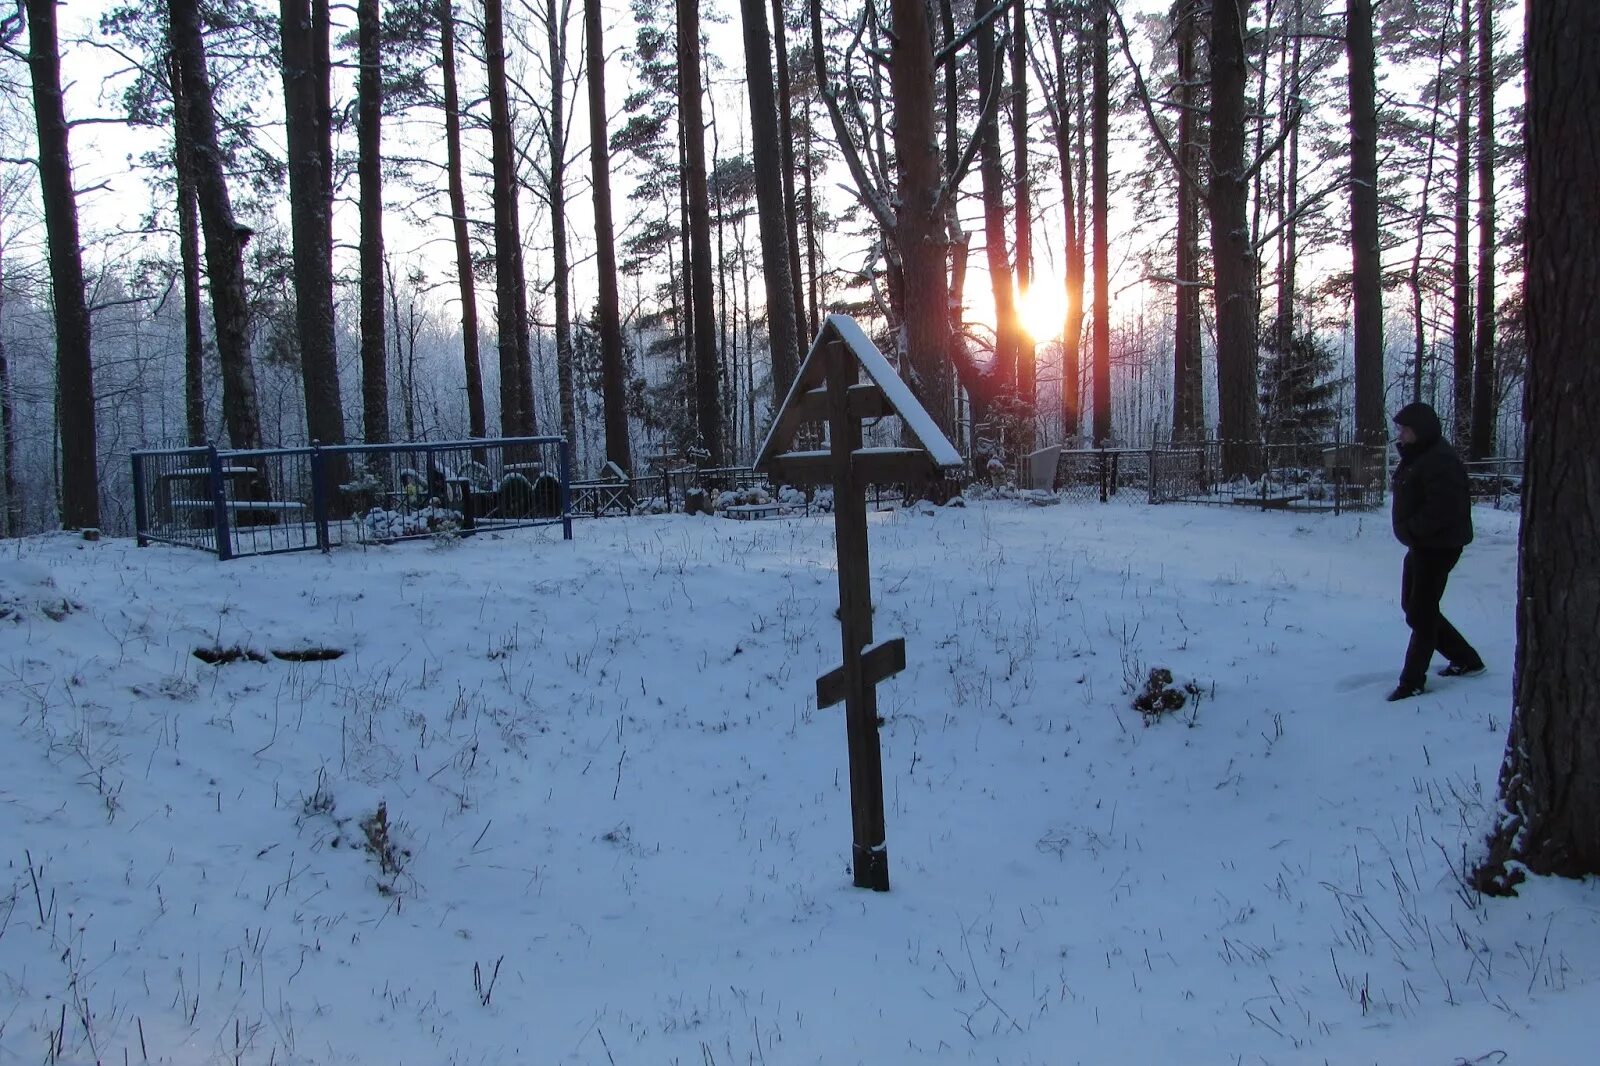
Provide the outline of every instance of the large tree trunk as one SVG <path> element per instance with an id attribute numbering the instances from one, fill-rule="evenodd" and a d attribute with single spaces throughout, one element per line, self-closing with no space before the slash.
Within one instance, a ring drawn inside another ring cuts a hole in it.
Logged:
<path id="1" fill-rule="evenodd" d="M 792 267 L 791 232 L 786 205 L 785 181 L 792 192 L 792 180 L 784 164 L 774 89 L 770 40 L 767 27 L 766 0 L 741 0 L 756 190 L 774 390 L 774 410 L 781 404 L 798 370 L 800 343 Z"/>
<path id="2" fill-rule="evenodd" d="M 448 187 L 461 307 L 461 327 L 469 417 L 470 435 L 475 438 L 487 437 L 487 429 L 479 346 L 479 332 L 475 282 L 464 191 L 459 109 L 456 78 L 454 20 L 451 0 L 438 0 L 447 155 Z"/>
<path id="3" fill-rule="evenodd" d="M 949 355 L 951 339 L 945 225 L 939 206 L 941 170 L 934 116 L 934 71 L 928 11 L 922 0 L 892 0 L 891 87 L 895 107 L 894 150 L 898 191 L 895 240 L 902 263 L 904 321 L 901 351 L 910 386 L 943 433 L 955 440 L 955 416 Z"/>
<path id="4" fill-rule="evenodd" d="M 1593 123 L 1600 110 L 1600 60 L 1591 43 L 1600 38 L 1600 7 L 1587 0 L 1533 0 L 1527 15 L 1527 303 L 1526 462 L 1519 551 L 1518 634 L 1513 710 L 1500 782 L 1501 817 L 1478 883 L 1491 891 L 1508 891 L 1522 876 L 1521 866 L 1534 873 L 1578 877 L 1600 874 L 1600 677 L 1593 666 L 1600 657 L 1600 569 L 1594 565 L 1594 531 L 1600 523 L 1600 450 L 1594 447 L 1594 427 L 1600 420 L 1600 213 L 1600 155 L 1596 154 Z"/>
<path id="5" fill-rule="evenodd" d="M 1094 20 L 1091 137 L 1093 254 L 1095 269 L 1092 338 L 1093 386 L 1093 442 L 1098 448 L 1108 444 L 1112 435 L 1110 372 L 1109 273 L 1108 223 L 1109 87 L 1108 55 L 1109 39 L 1108 0 L 1099 0 Z"/>
<path id="6" fill-rule="evenodd" d="M 553 291 L 558 392 L 562 431 L 576 461 L 578 444 L 569 281 L 569 260 L 567 244 L 565 169 L 568 131 L 565 101 L 566 33 L 570 7 L 547 0 L 546 9 L 547 43 L 551 82 L 551 108 L 548 128 L 550 159 L 547 190 L 552 224 Z"/>
<path id="7" fill-rule="evenodd" d="M 1478 272 L 1471 431 L 1469 454 L 1476 460 L 1493 455 L 1496 407 L 1495 384 L 1495 273 L 1494 101 L 1495 89 L 1493 43 L 1492 0 L 1479 0 L 1477 29 L 1478 45 L 1477 65 L 1478 79 Z"/>
<path id="8" fill-rule="evenodd" d="M 390 440 L 386 347 L 384 331 L 384 261 L 382 223 L 381 128 L 382 84 L 379 0 L 358 0 L 358 173 L 360 208 L 360 336 L 364 438 L 367 443 L 386 443 Z"/>
<path id="9" fill-rule="evenodd" d="M 1211 97 L 1210 142 L 1211 170 L 1208 193 L 1215 288 L 1219 410 L 1225 474 L 1248 473 L 1254 464 L 1250 456 L 1259 437 L 1258 352 L 1254 294 L 1255 256 L 1249 239 L 1247 169 L 1244 156 L 1246 67 L 1244 43 L 1252 0 L 1214 0 L 1209 45 Z"/>
<path id="10" fill-rule="evenodd" d="M 605 59 L 601 0 L 585 0 L 590 150 L 598 280 L 598 317 L 601 369 L 601 384 L 607 458 L 631 475 L 632 467 L 628 420 L 611 195 L 604 76 Z"/>
<path id="11" fill-rule="evenodd" d="M 32 82 L 39 154 L 38 164 L 49 251 L 57 362 L 57 405 L 61 451 L 61 520 L 63 528 L 79 529 L 99 526 L 95 414 L 89 316 L 84 290 L 76 208 L 60 74 L 55 0 L 26 0 L 30 47 L 28 59 Z"/>
<path id="12" fill-rule="evenodd" d="M 183 89 L 182 96 L 193 141 L 193 176 L 204 240 L 215 337 L 222 376 L 222 408 L 230 444 L 237 449 L 255 449 L 262 443 L 249 340 L 249 307 L 246 296 L 242 252 L 251 232 L 234 218 L 227 187 L 196 0 L 171 0 L 169 9 L 171 47 Z"/>
<path id="13" fill-rule="evenodd" d="M 1011 63 L 1011 85 L 1016 244 L 1015 249 L 1016 288 L 1019 306 L 1026 305 L 1032 277 L 1032 210 L 1028 147 L 1030 121 L 1027 85 L 1027 15 L 1025 5 L 1019 2 L 1013 6 L 1013 32 L 1010 49 Z M 1024 452 L 1034 448 L 1037 396 L 1036 340 L 1022 323 L 1019 315 L 1017 321 L 1017 388 L 1025 416 L 1020 445 Z"/>
<path id="14" fill-rule="evenodd" d="M 180 67 L 168 48 L 168 77 L 173 103 L 174 162 L 179 240 L 181 283 L 183 295 L 186 441 L 193 447 L 206 443 L 204 365 L 203 361 L 204 345 L 201 296 L 199 216 L 194 177 L 194 149 Z"/>
<path id="15" fill-rule="evenodd" d="M 1062 339 L 1061 400 L 1064 442 L 1072 443 L 1079 435 L 1082 411 L 1080 389 L 1084 278 L 1084 232 L 1080 176 L 1083 172 L 1081 125 L 1073 117 L 1081 112 L 1083 92 L 1081 53 L 1065 11 L 1053 6 L 1047 9 L 1046 26 L 1050 39 L 1053 66 L 1050 105 L 1053 135 L 1061 178 L 1066 310 Z"/>
<path id="16" fill-rule="evenodd" d="M 1280 352 L 1287 350 L 1293 338 L 1295 323 L 1296 280 L 1298 263 L 1299 157 L 1300 124 L 1296 121 L 1287 132 L 1286 157 L 1282 195 L 1283 199 L 1283 230 L 1280 235 L 1279 254 L 1278 299 L 1273 330 L 1274 344 Z M 1295 0 L 1289 79 L 1287 98 L 1295 101 L 1302 96 L 1303 0 Z"/>
<path id="17" fill-rule="evenodd" d="M 1471 144 L 1470 133 L 1472 66 L 1471 0 L 1461 0 L 1459 33 L 1458 108 L 1455 143 L 1456 147 L 1452 322 L 1453 376 L 1453 440 L 1458 443 L 1470 441 L 1472 401 L 1472 355 L 1473 329 L 1469 247 L 1470 233 L 1470 202 Z"/>
<path id="18" fill-rule="evenodd" d="M 1179 7 L 1177 28 L 1178 128 L 1177 154 L 1180 165 L 1177 178 L 1174 369 L 1172 439 L 1176 442 L 1193 442 L 1204 436 L 1202 353 L 1202 325 L 1200 315 L 1200 287 L 1199 225 L 1201 156 L 1197 135 L 1196 51 L 1199 32 L 1197 0 L 1183 0 Z"/>
<path id="19" fill-rule="evenodd" d="M 494 234 L 502 433 L 507 436 L 530 435 L 536 431 L 531 383 L 531 354 L 518 206 L 518 186 L 510 116 L 501 0 L 484 0 L 484 31 L 491 132 L 491 166 L 493 177 Z"/>
<path id="20" fill-rule="evenodd" d="M 799 231 L 800 210 L 795 181 L 796 162 L 794 148 L 793 108 L 783 0 L 771 0 L 773 24 L 772 29 L 777 71 L 779 138 L 787 238 L 790 258 L 791 290 L 797 336 L 797 356 L 808 348 L 815 324 L 808 325 L 804 294 Z M 774 399 L 774 408 L 782 401 Z"/>
<path id="21" fill-rule="evenodd" d="M 698 0 L 677 0 L 678 25 L 679 111 L 685 148 L 685 194 L 687 199 L 691 258 L 690 274 L 697 429 L 701 447 L 708 451 L 710 465 L 721 466 L 725 461 L 718 373 L 717 327 L 714 309 L 714 287 L 709 196 L 702 111 L 702 79 Z"/>
<path id="22" fill-rule="evenodd" d="M 1379 244 L 1376 93 L 1372 11 L 1372 0 L 1348 0 L 1346 28 L 1351 147 L 1350 202 L 1351 216 L 1355 399 L 1355 439 L 1361 445 L 1383 445 L 1387 422 L 1384 410 L 1384 350 L 1381 266 Z"/>
<path id="23" fill-rule="evenodd" d="M 1003 172 L 998 119 L 999 64 L 995 46 L 994 21 L 986 11 L 980 13 L 980 23 L 974 42 L 977 65 L 980 118 L 978 128 L 980 171 L 984 220 L 984 244 L 995 314 L 995 355 L 991 381 L 997 395 L 1014 397 L 1017 389 L 1018 321 L 1011 265 L 1007 246 Z M 990 11 L 1003 0 L 990 0 Z"/>
<path id="24" fill-rule="evenodd" d="M 344 442 L 343 412 L 337 372 L 332 263 L 332 168 L 328 5 L 326 0 L 280 0 L 287 153 L 297 321 L 308 438 L 330 445 Z"/>

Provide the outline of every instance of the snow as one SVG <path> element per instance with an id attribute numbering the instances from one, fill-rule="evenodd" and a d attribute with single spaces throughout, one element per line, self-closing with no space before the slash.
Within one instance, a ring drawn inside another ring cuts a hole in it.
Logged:
<path id="1" fill-rule="evenodd" d="M 1406 637 L 1396 601 L 1400 556 L 1383 515 L 1308 516 L 1177 505 L 1035 506 L 1009 499 L 871 515 L 876 638 L 906 637 L 908 668 L 880 688 L 891 893 L 850 887 L 850 816 L 842 710 L 814 710 L 814 679 L 839 663 L 831 516 L 739 523 L 671 515 L 582 522 L 570 544 L 549 528 L 220 563 L 191 550 L 51 536 L 7 544 L 0 574 L 0 1062 L 317 1064 L 564 1063 L 1589 1063 L 1600 992 L 1600 885 L 1536 878 L 1515 900 L 1481 900 L 1459 882 L 1488 823 L 1510 700 L 1516 518 L 1487 509 L 1446 596 L 1446 610 L 1491 663 L 1482 678 L 1436 681 L 1423 698 L 1386 705 Z M 1147 725 L 1129 702 L 1154 666 L 1204 698 Z M 395 873 L 363 844 L 381 801 Z M 267 660 L 203 665 L 193 649 L 236 646 Z M 343 648 L 333 661 L 285 662 L 274 650 Z"/>

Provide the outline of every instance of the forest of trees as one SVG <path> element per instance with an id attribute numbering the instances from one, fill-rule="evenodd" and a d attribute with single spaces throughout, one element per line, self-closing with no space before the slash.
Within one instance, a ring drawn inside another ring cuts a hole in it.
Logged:
<path id="1" fill-rule="evenodd" d="M 748 463 L 823 314 L 842 310 L 864 323 L 962 448 L 1015 453 L 1046 442 L 1133 443 L 1218 437 L 1233 444 L 1329 437 L 1381 442 L 1393 409 L 1413 398 L 1434 403 L 1472 457 L 1517 452 L 1524 355 L 1521 5 L 1507 0 L 872 0 L 629 1 L 574 0 L 105 0 L 96 6 L 25 0 L 4 16 L 0 77 L 0 491 L 6 536 L 64 526 L 129 528 L 128 450 L 201 442 L 246 446 L 560 433 L 572 440 L 578 471 L 678 454 L 713 465 Z"/>

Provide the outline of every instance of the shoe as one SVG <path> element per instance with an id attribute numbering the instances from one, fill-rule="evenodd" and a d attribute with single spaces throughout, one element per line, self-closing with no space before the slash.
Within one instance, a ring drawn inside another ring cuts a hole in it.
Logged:
<path id="1" fill-rule="evenodd" d="M 1451 663 L 1441 668 L 1436 671 L 1437 676 L 1448 678 L 1477 676 L 1485 672 L 1486 667 L 1481 661 L 1474 664 L 1463 664 Z"/>
<path id="2" fill-rule="evenodd" d="M 1386 702 L 1395 702 L 1413 697 L 1422 693 L 1426 690 L 1423 685 L 1412 685 L 1402 681 L 1386 697 Z"/>

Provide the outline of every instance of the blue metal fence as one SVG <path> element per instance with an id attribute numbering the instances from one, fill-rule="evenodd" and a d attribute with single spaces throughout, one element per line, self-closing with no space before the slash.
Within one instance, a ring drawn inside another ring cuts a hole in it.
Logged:
<path id="1" fill-rule="evenodd" d="M 221 559 L 335 547 L 347 543 L 380 543 L 445 534 L 469 535 L 480 530 L 562 524 L 564 539 L 571 539 L 570 459 L 566 439 L 554 436 L 436 442 L 221 451 L 213 447 L 138 451 L 131 453 L 138 544 L 161 542 L 209 551 Z"/>

